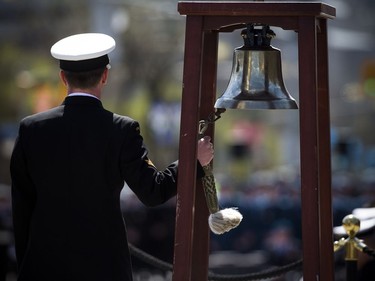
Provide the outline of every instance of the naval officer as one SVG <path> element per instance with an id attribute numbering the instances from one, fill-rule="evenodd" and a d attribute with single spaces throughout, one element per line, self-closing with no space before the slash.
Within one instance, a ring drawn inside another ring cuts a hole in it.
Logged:
<path id="1" fill-rule="evenodd" d="M 164 170 L 158 170 L 148 157 L 148 151 L 143 141 L 138 122 L 128 117 L 119 115 L 104 109 L 100 99 L 109 74 L 109 54 L 116 46 L 113 38 L 104 34 L 86 33 L 67 37 L 57 42 L 51 49 L 52 56 L 60 61 L 60 76 L 67 89 L 67 96 L 60 106 L 25 118 L 20 122 L 19 133 L 11 159 L 12 197 L 16 255 L 19 269 L 17 281 L 132 281 L 131 264 L 124 221 L 121 213 L 119 196 L 125 182 L 146 206 L 155 206 L 165 202 L 176 194 L 176 185 L 178 169 L 178 162 L 173 162 Z M 207 165 L 213 158 L 212 144 L 209 139 L 200 139 L 197 148 L 197 176 L 203 176 L 202 166 Z"/>

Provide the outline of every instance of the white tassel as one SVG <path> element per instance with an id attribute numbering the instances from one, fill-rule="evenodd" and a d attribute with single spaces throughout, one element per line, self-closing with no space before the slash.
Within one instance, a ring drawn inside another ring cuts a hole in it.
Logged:
<path id="1" fill-rule="evenodd" d="M 219 211 L 210 215 L 208 220 L 211 231 L 216 234 L 222 234 L 229 231 L 234 228 L 238 226 L 242 220 L 243 217 L 241 213 L 235 208 L 227 208 Z"/>
<path id="2" fill-rule="evenodd" d="M 209 226 L 212 232 L 216 234 L 222 234 L 229 231 L 234 228 L 238 226 L 242 220 L 243 216 L 236 208 L 228 208 L 220 210 L 216 191 L 216 187 L 211 165 L 208 165 L 203 167 L 205 174 L 203 178 L 203 182 L 206 201 L 210 214 L 208 220 Z"/>

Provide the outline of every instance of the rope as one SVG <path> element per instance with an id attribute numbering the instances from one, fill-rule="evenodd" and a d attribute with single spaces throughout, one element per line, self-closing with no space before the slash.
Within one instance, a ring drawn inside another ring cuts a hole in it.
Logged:
<path id="1" fill-rule="evenodd" d="M 303 260 L 301 259 L 295 262 L 294 262 L 287 265 L 276 268 L 255 273 L 232 275 L 210 274 L 209 272 L 208 280 L 213 281 L 222 281 L 226 280 L 237 281 L 244 281 L 257 280 L 268 279 L 280 276 L 291 270 L 299 268 L 302 266 Z"/>
<path id="2" fill-rule="evenodd" d="M 211 272 L 208 273 L 208 281 L 245 281 L 256 280 L 267 279 L 275 277 L 282 275 L 291 270 L 301 267 L 302 263 L 302 259 L 287 265 L 273 269 L 269 270 L 262 271 L 257 273 L 241 274 L 237 275 L 231 275 L 215 274 Z M 141 260 L 151 265 L 164 271 L 173 271 L 173 265 L 169 263 L 163 261 L 149 254 L 129 243 L 129 249 L 131 254 Z"/>
<path id="3" fill-rule="evenodd" d="M 372 249 L 368 247 L 364 247 L 362 250 L 363 252 L 370 256 L 375 257 L 375 250 Z"/>
<path id="4" fill-rule="evenodd" d="M 131 254 L 141 260 L 151 265 L 164 271 L 173 271 L 173 265 L 169 263 L 163 261 L 147 253 L 136 247 L 130 243 L 128 243 L 129 249 Z"/>
<path id="5" fill-rule="evenodd" d="M 229 275 L 215 274 L 209 271 L 208 278 L 209 281 L 246 281 L 267 279 L 283 275 L 287 272 L 301 267 L 303 263 L 302 259 L 295 262 L 276 268 L 255 273 L 233 275 Z M 129 249 L 132 255 L 145 262 L 151 265 L 164 271 L 173 271 L 173 265 L 169 263 L 163 261 L 145 252 L 140 249 L 129 243 Z M 375 257 L 375 250 L 368 247 L 363 247 L 362 252 L 370 256 Z"/>

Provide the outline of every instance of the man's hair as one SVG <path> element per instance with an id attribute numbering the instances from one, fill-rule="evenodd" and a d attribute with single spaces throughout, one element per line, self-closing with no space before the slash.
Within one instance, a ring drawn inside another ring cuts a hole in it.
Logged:
<path id="1" fill-rule="evenodd" d="M 106 68 L 99 68 L 101 69 L 90 70 L 92 71 L 80 72 L 76 72 L 64 71 L 67 82 L 71 87 L 76 88 L 85 89 L 89 89 L 94 87 L 98 84 L 105 69 Z"/>

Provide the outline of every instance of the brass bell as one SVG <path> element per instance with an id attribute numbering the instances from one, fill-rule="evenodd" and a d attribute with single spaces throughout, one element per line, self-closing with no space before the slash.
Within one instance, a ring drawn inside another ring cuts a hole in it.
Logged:
<path id="1" fill-rule="evenodd" d="M 215 108 L 246 109 L 297 109 L 298 107 L 296 102 L 287 91 L 283 81 L 281 67 L 281 57 L 280 50 L 274 48 L 270 45 L 271 39 L 276 36 L 273 31 L 267 26 L 263 26 L 262 29 L 255 29 L 253 24 L 247 25 L 247 29 L 242 30 L 241 35 L 244 40 L 244 46 L 235 49 L 233 56 L 233 63 L 231 76 L 227 88 L 221 97 L 215 102 Z"/>

